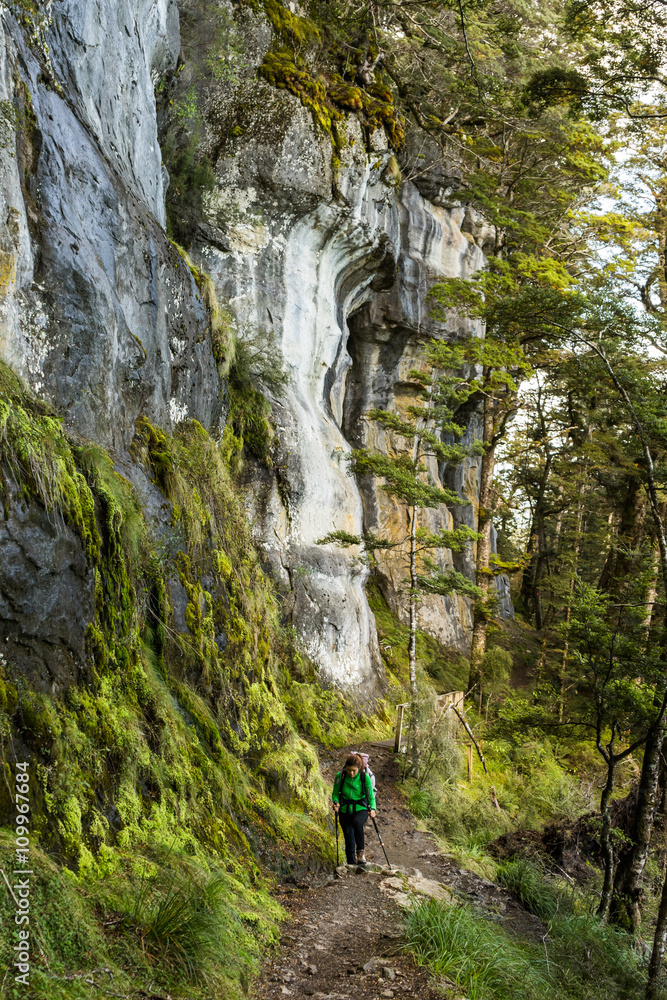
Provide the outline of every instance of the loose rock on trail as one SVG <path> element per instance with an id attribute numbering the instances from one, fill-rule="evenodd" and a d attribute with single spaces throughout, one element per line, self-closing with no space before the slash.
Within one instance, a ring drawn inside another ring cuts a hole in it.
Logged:
<path id="1" fill-rule="evenodd" d="M 507 929 L 526 937 L 541 938 L 547 929 L 539 920 L 526 912 L 508 892 L 474 873 L 462 869 L 440 852 L 431 834 L 418 830 L 396 787 L 399 769 L 391 747 L 383 744 L 364 745 L 377 779 L 378 823 L 393 871 L 388 869 L 371 820 L 366 826 L 366 855 L 370 863 L 366 869 L 341 866 L 335 873 L 313 874 L 288 880 L 280 888 L 281 901 L 291 916 L 285 923 L 277 952 L 267 962 L 254 990 L 257 1000 L 312 997 L 316 1000 L 390 1000 L 395 997 L 417 1000 L 455 1000 L 465 995 L 456 984 L 432 976 L 402 951 L 405 909 L 415 899 L 434 897 L 455 903 L 461 899 L 478 906 L 485 915 L 502 922 Z M 345 755 L 328 752 L 320 759 L 324 775 L 331 782 Z M 341 860 L 345 859 L 341 833 Z"/>

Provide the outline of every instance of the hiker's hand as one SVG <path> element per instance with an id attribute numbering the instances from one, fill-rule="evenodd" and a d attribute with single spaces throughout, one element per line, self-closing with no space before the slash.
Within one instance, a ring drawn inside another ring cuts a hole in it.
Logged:
<path id="1" fill-rule="evenodd" d="M 332 805 L 333 811 L 337 813 L 339 811 L 340 807 L 339 803 L 337 803 L 333 802 Z"/>
<path id="2" fill-rule="evenodd" d="M 373 809 L 371 809 L 370 812 L 370 817 L 373 818 L 375 817 L 376 813 L 377 812 Z"/>

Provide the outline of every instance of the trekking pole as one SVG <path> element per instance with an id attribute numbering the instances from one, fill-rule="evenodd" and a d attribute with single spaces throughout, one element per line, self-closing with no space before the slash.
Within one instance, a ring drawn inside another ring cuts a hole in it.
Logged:
<path id="1" fill-rule="evenodd" d="M 385 846 L 383 842 L 376 822 L 375 817 L 371 817 L 379 840 L 388 866 L 391 867 L 385 848 Z"/>
<path id="2" fill-rule="evenodd" d="M 338 812 L 336 809 L 335 816 L 335 824 L 336 846 L 336 855 L 337 859 L 336 863 L 338 868 L 340 863 L 339 860 L 339 829 L 338 816 Z"/>

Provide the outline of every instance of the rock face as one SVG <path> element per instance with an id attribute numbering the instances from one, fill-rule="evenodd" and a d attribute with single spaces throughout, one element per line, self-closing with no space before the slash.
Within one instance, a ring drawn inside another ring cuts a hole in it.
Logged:
<path id="1" fill-rule="evenodd" d="M 183 84 L 201 109 L 202 141 L 215 165 L 215 176 L 190 253 L 210 275 L 240 334 L 271 342 L 289 376 L 287 390 L 273 401 L 276 437 L 272 466 L 248 469 L 248 505 L 258 543 L 283 592 L 284 605 L 324 679 L 365 697 L 377 691 L 381 665 L 374 622 L 364 593 L 368 570 L 360 554 L 318 543 L 331 530 L 383 529 L 399 538 L 404 514 L 370 483 L 361 491 L 347 471 L 346 455 L 357 444 L 387 445 L 363 416 L 370 406 L 400 406 L 404 380 L 426 335 L 450 336 L 465 323 L 437 326 L 428 316 L 427 290 L 438 276 L 467 276 L 483 264 L 484 224 L 451 198 L 456 178 L 429 168 L 397 185 L 388 149 L 376 134 L 370 156 L 355 119 L 349 120 L 341 164 L 334 171 L 329 137 L 316 132 L 310 115 L 294 97 L 257 80 L 255 70 L 272 37 L 262 17 L 218 4 L 215 44 L 224 46 L 225 71 L 209 73 L 203 85 L 188 54 L 210 43 L 201 3 L 183 0 Z M 170 77 L 179 56 L 179 11 L 175 0 L 64 0 L 54 6 L 47 56 L 5 9 L 0 17 L 0 172 L 0 356 L 61 411 L 70 429 L 109 448 L 127 470 L 136 420 L 142 414 L 167 430 L 192 417 L 217 436 L 225 423 L 224 385 L 218 374 L 202 294 L 190 266 L 165 234 L 165 172 L 161 163 L 155 93 Z M 423 625 L 446 645 L 466 649 L 471 616 L 466 600 L 433 598 L 423 608 Z M 432 528 L 475 522 L 477 463 L 473 459 L 456 468 L 428 470 L 458 492 L 470 505 L 429 514 Z M 380 561 L 382 587 L 391 607 L 404 614 L 400 555 Z M 9 539 L 27 551 L 18 534 L 38 531 L 28 511 L 19 525 L 3 525 L 0 572 L 15 558 Z M 76 617 L 86 618 L 87 584 L 59 540 L 63 571 L 79 594 Z M 454 557 L 455 568 L 471 574 L 471 554 Z M 244 127 L 228 131 L 240 104 L 243 95 Z M 60 636 L 75 661 L 78 640 Z M 476 436 L 476 415 L 471 413 L 466 435 Z M 451 553 L 441 552 L 439 562 L 452 566 Z"/>
<path id="2" fill-rule="evenodd" d="M 163 183 L 153 87 L 160 74 L 174 65 L 179 51 L 177 5 L 166 0 L 84 3 L 72 0 L 55 5 L 49 43 L 54 77 L 46 75 L 44 53 L 27 47 L 24 34 L 6 11 L 0 20 L 0 99 L 19 116 L 17 133 L 0 152 L 0 216 L 3 278 L 0 282 L 0 355 L 37 391 L 53 401 L 79 433 L 121 453 L 128 448 L 140 413 L 168 429 L 181 418 L 194 417 L 214 431 L 219 429 L 222 413 L 217 372 L 211 348 L 206 311 L 190 269 L 166 237 Z"/>
<path id="3" fill-rule="evenodd" d="M 275 343 L 289 374 L 289 390 L 274 403 L 278 438 L 272 474 L 260 469 L 251 479 L 251 508 L 257 540 L 282 588 L 307 650 L 329 680 L 348 689 L 371 690 L 380 665 L 373 618 L 365 598 L 366 566 L 357 551 L 351 555 L 318 541 L 335 529 L 359 535 L 363 529 L 379 530 L 397 540 L 405 536 L 405 513 L 371 483 L 362 492 L 348 473 L 347 458 L 352 446 L 363 445 L 388 450 L 388 441 L 364 416 L 371 407 L 394 408 L 401 403 L 406 376 L 418 357 L 420 344 L 428 336 L 451 336 L 456 327 L 480 334 L 458 318 L 452 330 L 435 323 L 429 316 L 428 291 L 437 277 L 466 277 L 483 264 L 483 250 L 461 228 L 468 216 L 464 207 L 432 204 L 410 180 L 397 187 L 386 179 L 389 152 L 379 140 L 371 157 L 365 154 L 361 135 L 349 122 L 346 154 L 338 176 L 332 179 L 327 137 L 318 139 L 307 114 L 294 97 L 268 94 L 262 104 L 265 125 L 273 104 L 271 184 L 264 175 L 265 151 L 253 134 L 217 163 L 217 187 L 208 198 L 206 228 L 196 241 L 194 255 L 216 282 L 219 296 L 232 304 L 240 329 L 261 331 Z M 469 602 L 460 598 L 427 597 L 422 604 L 422 623 L 447 646 L 467 650 L 471 624 Z M 466 504 L 454 515 L 444 507 L 423 517 L 431 529 L 475 522 L 478 459 L 470 459 L 454 470 L 428 469 L 437 481 L 453 479 Z M 380 579 L 389 605 L 404 616 L 405 551 L 379 559 Z M 208 230 L 229 235 L 229 251 L 210 245 Z M 437 561 L 445 568 L 452 565 L 451 553 L 441 552 Z M 468 438 L 476 436 L 475 414 L 470 415 Z M 473 572 L 469 557 L 462 571 Z"/>
<path id="4" fill-rule="evenodd" d="M 0 508 L 0 616 L 3 642 L 0 650 L 5 659 L 10 658 L 34 689 L 49 694 L 60 694 L 78 679 L 85 657 L 85 632 L 94 612 L 93 573 L 79 539 L 53 512 L 49 513 L 35 502 L 27 502 L 12 491 L 4 513 Z"/>

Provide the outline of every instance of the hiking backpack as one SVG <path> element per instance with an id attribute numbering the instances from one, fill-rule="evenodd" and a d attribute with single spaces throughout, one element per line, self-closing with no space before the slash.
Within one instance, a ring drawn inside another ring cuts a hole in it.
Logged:
<path id="1" fill-rule="evenodd" d="M 369 755 L 358 751 L 351 751 L 351 754 L 355 754 L 362 758 L 364 766 L 363 770 L 370 781 L 374 795 L 376 795 L 376 779 L 374 774 L 369 765 Z"/>

